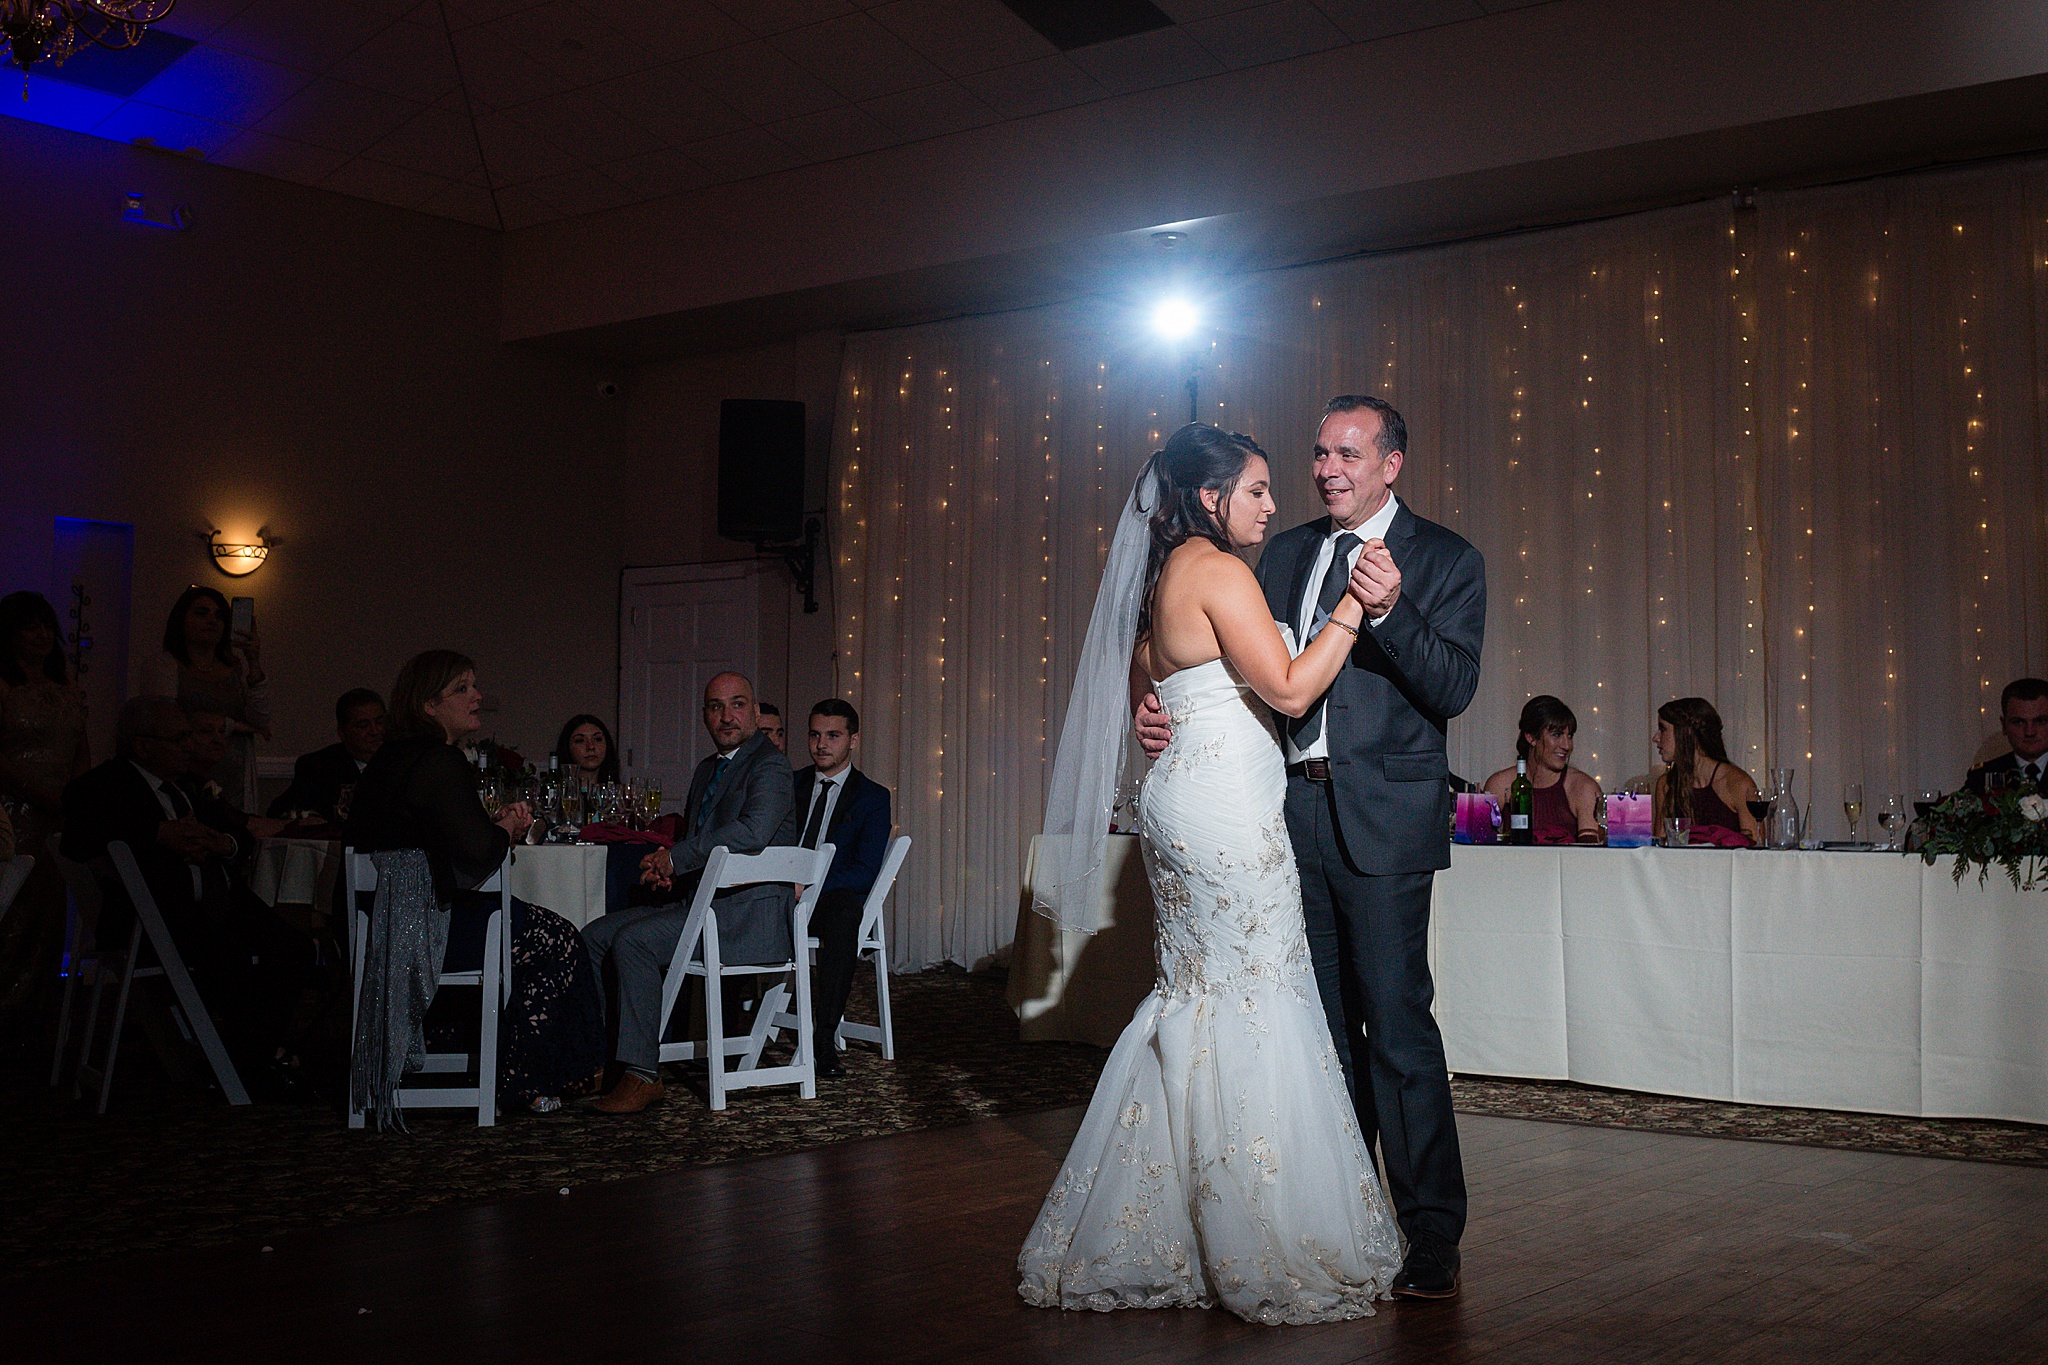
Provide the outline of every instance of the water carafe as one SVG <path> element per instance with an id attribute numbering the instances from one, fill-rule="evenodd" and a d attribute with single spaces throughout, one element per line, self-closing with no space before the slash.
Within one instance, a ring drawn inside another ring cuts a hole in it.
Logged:
<path id="1" fill-rule="evenodd" d="M 1770 795 L 1772 804 L 1765 833 L 1767 847 L 1774 849 L 1796 849 L 1800 846 L 1801 831 L 1800 812 L 1793 794 L 1793 781 L 1796 769 L 1788 767 L 1771 769 L 1772 785 Z"/>

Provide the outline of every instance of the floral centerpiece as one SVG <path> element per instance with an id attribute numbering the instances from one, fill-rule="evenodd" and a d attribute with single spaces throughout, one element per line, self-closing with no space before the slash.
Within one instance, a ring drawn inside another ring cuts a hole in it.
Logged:
<path id="1" fill-rule="evenodd" d="M 1962 790 L 1936 802 L 1921 822 L 1922 838 L 1916 849 L 1929 866 L 1941 855 L 1954 856 L 1953 876 L 1958 884 L 1974 866 L 1981 887 L 1994 867 L 2002 870 L 2016 890 L 2048 889 L 2048 800 L 2033 792 L 2009 791 L 1991 796 Z"/>

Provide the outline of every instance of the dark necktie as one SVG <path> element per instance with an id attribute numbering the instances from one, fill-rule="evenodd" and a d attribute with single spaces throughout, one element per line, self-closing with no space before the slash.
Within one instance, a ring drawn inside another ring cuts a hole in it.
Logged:
<path id="1" fill-rule="evenodd" d="M 833 783 L 830 778 L 819 782 L 801 841 L 803 848 L 816 849 L 821 832 L 830 791 Z"/>
<path id="2" fill-rule="evenodd" d="M 1346 531 L 1335 538 L 1331 560 L 1323 579 L 1317 599 L 1317 609 L 1310 623 L 1308 635 L 1301 643 L 1303 648 L 1320 634 L 1345 592 L 1351 573 L 1349 558 L 1351 551 L 1362 543 L 1357 535 Z M 1305 748 L 1321 735 L 1324 701 L 1319 700 L 1305 715 L 1288 721 L 1288 734 L 1298 750 Z"/>
<path id="3" fill-rule="evenodd" d="M 192 807 L 188 798 L 175 782 L 163 782 L 161 787 L 172 807 L 176 818 L 182 819 L 192 813 Z"/>
<path id="4" fill-rule="evenodd" d="M 717 759 L 713 774 L 700 799 L 693 819 L 692 834 L 700 832 L 708 820 L 723 777 L 731 761 L 730 756 L 721 755 Z"/>
<path id="5" fill-rule="evenodd" d="M 2040 760 L 2027 761 L 2022 767 L 2029 790 L 2039 792 L 2040 788 L 2041 775 Z"/>

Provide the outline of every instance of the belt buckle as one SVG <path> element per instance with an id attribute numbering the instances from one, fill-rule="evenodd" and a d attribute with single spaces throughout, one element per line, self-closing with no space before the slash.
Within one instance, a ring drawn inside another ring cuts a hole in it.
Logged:
<path id="1" fill-rule="evenodd" d="M 1304 761 L 1303 768 L 1304 776 L 1313 782 L 1328 783 L 1331 779 L 1329 759 L 1324 758 L 1309 758 Z"/>

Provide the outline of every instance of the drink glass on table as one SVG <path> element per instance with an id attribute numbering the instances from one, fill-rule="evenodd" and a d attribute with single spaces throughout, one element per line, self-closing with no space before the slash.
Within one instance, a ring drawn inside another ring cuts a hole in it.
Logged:
<path id="1" fill-rule="evenodd" d="M 1859 841 L 1860 821 L 1864 805 L 1863 789 L 1861 783 L 1846 783 L 1843 789 L 1843 806 L 1849 827 L 1849 835 L 1851 843 Z"/>
<path id="2" fill-rule="evenodd" d="M 1881 797 L 1878 804 L 1877 820 L 1886 833 L 1885 848 L 1891 851 L 1898 851 L 1907 824 L 1905 796 L 1901 793 L 1891 793 Z"/>
<path id="3" fill-rule="evenodd" d="M 1689 832 L 1693 822 L 1688 817 L 1670 816 L 1665 820 L 1666 836 L 1665 842 L 1667 847 L 1684 847 L 1689 845 Z"/>

